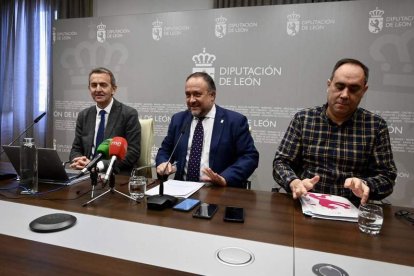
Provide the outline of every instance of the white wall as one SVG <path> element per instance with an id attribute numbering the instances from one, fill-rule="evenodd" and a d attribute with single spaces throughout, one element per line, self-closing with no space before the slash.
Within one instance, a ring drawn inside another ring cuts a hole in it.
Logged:
<path id="1" fill-rule="evenodd" d="M 212 9 L 214 6 L 214 0 L 137 0 L 94 0 L 94 16 L 97 17 L 105 16 L 122 15 L 146 13 L 156 13 L 167 12 L 184 11 L 208 9 Z"/>

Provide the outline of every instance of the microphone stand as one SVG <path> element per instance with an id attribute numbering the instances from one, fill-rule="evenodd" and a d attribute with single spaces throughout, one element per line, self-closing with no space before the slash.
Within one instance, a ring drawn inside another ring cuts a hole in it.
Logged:
<path id="1" fill-rule="evenodd" d="M 165 175 L 168 165 L 171 164 L 171 160 L 180 141 L 183 135 L 190 124 L 192 120 L 191 120 L 185 124 L 181 130 L 179 137 L 172 151 L 161 176 L 157 174 L 157 176 L 160 181 L 159 188 L 159 194 L 151 196 L 147 198 L 147 208 L 155 210 L 162 210 L 166 208 L 169 208 L 175 205 L 178 199 L 173 196 L 164 194 L 164 181 L 168 179 L 168 175 Z"/>
<path id="2" fill-rule="evenodd" d="M 91 193 L 91 199 L 93 199 L 94 195 L 94 191 L 97 184 L 98 174 L 97 170 L 97 166 L 95 165 L 90 172 L 90 176 L 92 188 Z"/>
<path id="3" fill-rule="evenodd" d="M 110 192 L 113 194 L 115 192 L 126 197 L 135 201 L 136 201 L 135 199 L 130 196 L 115 189 L 115 174 L 116 173 L 112 172 L 109 179 L 109 189 L 103 193 L 96 197 L 90 200 L 82 205 L 84 207 L 88 205 L 90 203 L 107 194 Z"/>
<path id="4" fill-rule="evenodd" d="M 34 120 L 26 129 L 22 132 L 12 141 L 7 145 L 10 146 L 15 142 L 24 134 L 43 118 L 46 114 L 46 112 L 44 112 L 36 118 Z M 0 179 L 11 179 L 16 177 L 17 175 L 12 173 L 8 173 L 6 174 L 0 174 Z M 1 156 L 4 152 L 4 149 L 2 149 L 2 151 L 0 153 Z"/>

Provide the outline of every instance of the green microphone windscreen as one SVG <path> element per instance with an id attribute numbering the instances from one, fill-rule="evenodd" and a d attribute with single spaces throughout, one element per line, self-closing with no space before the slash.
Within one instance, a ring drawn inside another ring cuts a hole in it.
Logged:
<path id="1" fill-rule="evenodd" d="M 113 138 L 110 138 L 105 140 L 98 146 L 97 153 L 101 153 L 103 154 L 103 158 L 101 159 L 109 159 L 109 147 L 111 143 L 112 139 Z"/>

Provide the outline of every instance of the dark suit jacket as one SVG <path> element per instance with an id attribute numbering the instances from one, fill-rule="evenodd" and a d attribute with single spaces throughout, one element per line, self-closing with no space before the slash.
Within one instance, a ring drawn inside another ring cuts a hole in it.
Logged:
<path id="1" fill-rule="evenodd" d="M 216 112 L 212 134 L 209 161 L 209 165 L 212 170 L 225 178 L 228 186 L 237 187 L 244 187 L 248 178 L 258 166 L 259 154 L 254 145 L 254 141 L 249 131 L 248 122 L 246 117 L 239 113 L 222 108 L 216 105 Z M 162 163 L 167 161 L 184 127 L 185 128 L 182 137 L 172 158 L 171 163 L 177 161 L 177 171 L 174 179 L 183 180 L 183 177 L 189 138 L 190 127 L 185 127 L 190 124 L 193 117 L 191 113 L 187 110 L 176 114 L 172 117 L 167 134 L 157 154 L 156 161 L 157 166 Z"/>
<path id="2" fill-rule="evenodd" d="M 125 138 L 128 143 L 127 153 L 124 160 L 116 163 L 117 171 L 130 171 L 136 164 L 139 158 L 140 154 L 141 127 L 139 123 L 137 110 L 125 105 L 114 99 L 114 100 L 105 129 L 104 139 L 112 138 L 118 136 Z M 94 143 L 94 136 L 97 112 L 96 111 L 96 106 L 94 105 L 80 112 L 77 118 L 75 137 L 70 154 L 70 160 L 76 157 L 83 156 L 90 157 L 92 152 L 92 146 Z"/>

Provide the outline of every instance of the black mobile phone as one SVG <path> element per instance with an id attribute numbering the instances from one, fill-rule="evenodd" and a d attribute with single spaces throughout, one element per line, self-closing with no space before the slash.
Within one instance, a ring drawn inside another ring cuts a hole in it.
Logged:
<path id="1" fill-rule="evenodd" d="M 196 199 L 186 198 L 188 199 L 185 199 L 174 206 L 173 209 L 179 211 L 186 211 L 186 212 L 191 210 L 196 206 L 199 204 L 200 204 L 200 200 Z"/>
<path id="2" fill-rule="evenodd" d="M 218 206 L 219 205 L 215 204 L 202 203 L 193 214 L 193 218 L 194 217 L 198 218 L 211 219 L 217 211 L 218 210 Z"/>
<path id="3" fill-rule="evenodd" d="M 238 222 L 243 223 L 244 221 L 244 215 L 245 217 L 244 209 L 240 207 L 236 207 L 228 206 L 225 208 L 224 221 L 234 222 Z"/>

